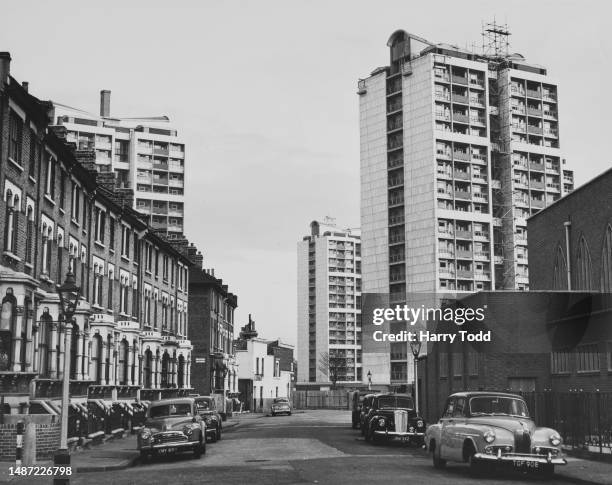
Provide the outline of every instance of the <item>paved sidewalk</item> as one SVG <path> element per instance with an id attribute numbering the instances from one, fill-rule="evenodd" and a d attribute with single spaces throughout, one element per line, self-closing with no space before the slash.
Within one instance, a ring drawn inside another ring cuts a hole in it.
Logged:
<path id="1" fill-rule="evenodd" d="M 559 466 L 555 467 L 555 478 L 572 483 L 593 484 L 612 484 L 612 464 L 606 462 L 590 460 L 586 460 L 572 457 L 567 457 L 568 464 L 564 466 Z"/>

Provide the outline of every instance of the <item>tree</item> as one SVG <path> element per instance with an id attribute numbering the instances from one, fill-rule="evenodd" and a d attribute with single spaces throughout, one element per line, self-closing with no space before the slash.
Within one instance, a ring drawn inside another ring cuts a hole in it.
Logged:
<path id="1" fill-rule="evenodd" d="M 346 359 L 334 353 L 332 355 L 328 352 L 322 352 L 319 357 L 319 369 L 322 373 L 327 375 L 332 385 L 332 389 L 335 389 L 338 380 L 346 376 Z"/>

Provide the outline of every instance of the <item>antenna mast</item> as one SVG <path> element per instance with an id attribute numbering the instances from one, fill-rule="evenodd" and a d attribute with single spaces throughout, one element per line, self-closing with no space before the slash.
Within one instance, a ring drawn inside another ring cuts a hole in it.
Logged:
<path id="1" fill-rule="evenodd" d="M 490 23 L 482 23 L 482 52 L 484 56 L 498 58 L 503 58 L 508 56 L 510 47 L 509 38 L 511 34 L 508 28 L 507 24 L 498 24 L 495 19 Z"/>

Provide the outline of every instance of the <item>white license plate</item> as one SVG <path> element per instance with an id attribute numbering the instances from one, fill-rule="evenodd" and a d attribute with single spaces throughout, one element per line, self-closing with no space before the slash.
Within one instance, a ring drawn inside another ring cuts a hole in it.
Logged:
<path id="1" fill-rule="evenodd" d="M 513 462 L 513 464 L 514 468 L 531 469 L 538 469 L 539 467 L 539 462 L 528 461 L 522 460 L 517 460 Z"/>
<path id="2" fill-rule="evenodd" d="M 176 453 L 176 448 L 174 447 L 169 447 L 167 448 L 161 448 L 157 450 L 157 453 L 160 454 L 164 455 L 165 454 L 172 454 Z"/>

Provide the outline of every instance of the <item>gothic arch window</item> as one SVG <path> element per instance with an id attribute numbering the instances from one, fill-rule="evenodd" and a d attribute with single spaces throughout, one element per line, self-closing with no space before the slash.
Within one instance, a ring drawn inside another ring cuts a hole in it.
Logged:
<path id="1" fill-rule="evenodd" d="M 577 258 L 576 263 L 576 289 L 589 291 L 592 290 L 592 272 L 590 252 L 585 238 L 582 236 L 579 241 Z"/>
<path id="2" fill-rule="evenodd" d="M 78 325 L 74 322 L 72 329 L 71 339 L 70 366 L 70 379 L 77 379 L 77 362 L 79 353 L 79 342 L 80 330 Z"/>
<path id="3" fill-rule="evenodd" d="M 144 356 L 143 372 L 144 376 L 144 388 L 148 389 L 152 388 L 152 377 L 153 355 L 151 349 L 147 349 Z"/>
<path id="4" fill-rule="evenodd" d="M 177 380 L 177 387 L 183 389 L 184 385 L 185 361 L 184 356 L 181 354 L 178 359 Z"/>
<path id="5" fill-rule="evenodd" d="M 38 346 L 39 350 L 39 373 L 41 377 L 50 377 L 49 358 L 49 350 L 51 341 L 53 321 L 51 316 L 46 309 L 41 317 L 39 332 L 39 342 Z"/>
<path id="6" fill-rule="evenodd" d="M 566 258 L 564 253 L 560 245 L 558 245 L 555 254 L 553 270 L 553 290 L 568 290 L 567 281 L 567 271 Z"/>
<path id="7" fill-rule="evenodd" d="M 18 230 L 17 225 L 17 215 L 19 211 L 19 195 L 12 193 L 11 189 L 7 189 L 5 193 L 6 209 L 6 213 L 5 236 L 4 240 L 5 246 L 5 250 L 12 253 L 16 252 Z"/>
<path id="8" fill-rule="evenodd" d="M 32 205 L 27 205 L 27 215 L 26 238 L 26 248 L 25 261 L 28 263 L 33 263 L 34 251 L 34 236 L 35 230 L 34 209 Z"/>
<path id="9" fill-rule="evenodd" d="M 602 292 L 612 293 L 612 227 L 608 225 L 605 232 L 602 253 L 602 263 L 600 280 Z"/>
<path id="10" fill-rule="evenodd" d="M 95 384 L 100 384 L 102 376 L 102 358 L 103 360 L 102 352 L 102 340 L 101 335 L 97 334 L 92 338 L 91 359 L 92 366 L 91 364 L 92 373 L 91 377 Z"/>
<path id="11" fill-rule="evenodd" d="M 15 329 L 16 311 L 16 300 L 13 294 L 12 288 L 8 288 L 0 309 L 0 371 L 7 371 L 11 370 L 13 341 L 12 337 Z"/>
<path id="12" fill-rule="evenodd" d="M 170 357 L 168 353 L 164 352 L 162 359 L 161 366 L 161 388 L 167 388 L 169 384 L 169 369 Z"/>
<path id="13" fill-rule="evenodd" d="M 128 379 L 128 343 L 126 339 L 122 339 L 119 345 L 118 360 L 118 367 L 119 385 L 128 385 Z"/>

